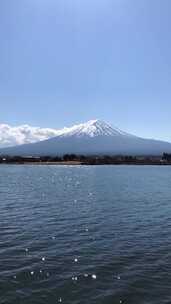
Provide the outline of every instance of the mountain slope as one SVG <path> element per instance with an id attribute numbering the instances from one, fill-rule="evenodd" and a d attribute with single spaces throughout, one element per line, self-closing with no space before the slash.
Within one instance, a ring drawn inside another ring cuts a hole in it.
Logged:
<path id="1" fill-rule="evenodd" d="M 157 155 L 161 154 L 165 152 L 171 153 L 171 143 L 160 141 L 155 140 L 145 139 L 129 134 L 111 126 L 104 122 L 99 120 L 91 120 L 86 123 L 77 125 L 70 128 L 65 128 L 59 131 L 57 136 L 44 141 L 40 141 L 36 143 L 28 144 L 7 148 L 1 149 L 0 154 L 7 155 L 60 155 L 68 153 L 83 154 L 116 154 L 147 155 Z"/>

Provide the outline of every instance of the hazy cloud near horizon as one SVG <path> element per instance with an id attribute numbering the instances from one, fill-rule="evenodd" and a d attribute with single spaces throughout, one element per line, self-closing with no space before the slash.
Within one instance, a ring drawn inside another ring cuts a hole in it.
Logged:
<path id="1" fill-rule="evenodd" d="M 55 136 L 59 134 L 59 132 L 57 129 L 45 128 L 36 127 L 32 127 L 28 125 L 23 125 L 14 127 L 7 124 L 0 124 L 0 148 L 5 147 L 13 146 L 22 144 L 31 143 L 42 140 L 46 140 L 47 139 Z"/>

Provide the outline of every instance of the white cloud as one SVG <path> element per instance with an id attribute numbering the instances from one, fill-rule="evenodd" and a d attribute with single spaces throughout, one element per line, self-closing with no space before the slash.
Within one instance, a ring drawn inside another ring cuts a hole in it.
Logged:
<path id="1" fill-rule="evenodd" d="M 6 147 L 23 144 L 27 143 L 31 143 L 42 140 L 45 140 L 52 137 L 56 136 L 60 133 L 59 130 L 55 129 L 45 128 L 36 127 L 32 127 L 28 125 L 23 125 L 15 127 L 13 127 L 7 124 L 0 124 L 0 147 Z"/>

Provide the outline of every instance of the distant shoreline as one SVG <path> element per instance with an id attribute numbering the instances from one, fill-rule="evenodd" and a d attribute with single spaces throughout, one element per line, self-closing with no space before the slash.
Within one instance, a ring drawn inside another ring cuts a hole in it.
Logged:
<path id="1" fill-rule="evenodd" d="M 0 163 L 0 165 L 84 165 L 80 162 L 78 161 L 72 161 L 56 162 L 48 162 L 44 161 L 46 162 L 40 161 L 42 162 L 36 161 L 38 162 L 8 162 Z"/>
<path id="2" fill-rule="evenodd" d="M 107 162 L 99 162 L 94 163 L 88 162 L 70 161 L 56 162 L 46 162 L 40 161 L 42 162 L 10 162 L 0 163 L 0 165 L 33 165 L 37 166 L 46 165 L 51 166 L 53 165 L 58 166 L 62 165 L 63 166 L 85 166 L 95 166 L 112 165 L 116 166 L 127 165 L 133 165 L 138 166 L 136 165 L 145 166 L 156 166 L 154 165 L 163 166 L 171 166 L 171 162 L 157 162 L 159 161 L 153 162 L 117 162 L 113 163 Z"/>
<path id="3" fill-rule="evenodd" d="M 84 155 L 66 154 L 62 156 L 0 156 L 0 164 L 17 165 L 69 165 L 74 166 L 83 165 L 158 165 L 162 166 L 171 165 L 171 154 L 163 153 L 163 155 L 155 156 L 146 156 L 116 155 L 112 156 L 108 155 L 91 155 L 93 156 Z"/>

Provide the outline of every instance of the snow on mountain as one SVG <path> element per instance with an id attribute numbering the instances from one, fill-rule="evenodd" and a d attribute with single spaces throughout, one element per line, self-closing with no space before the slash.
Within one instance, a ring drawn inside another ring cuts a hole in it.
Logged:
<path id="1" fill-rule="evenodd" d="M 88 136 L 92 137 L 97 136 L 116 136 L 118 135 L 131 136 L 131 135 L 125 132 L 124 132 L 117 128 L 113 128 L 108 124 L 103 121 L 99 120 L 89 120 L 91 121 L 77 125 L 72 126 L 74 127 L 66 128 L 59 130 L 58 136 L 77 136 L 79 137 L 84 136 Z"/>
<path id="2" fill-rule="evenodd" d="M 59 130 L 55 130 L 55 137 L 44 140 L 39 141 L 35 143 L 19 145 L 14 147 L 5 148 L 0 150 L 0 154 L 7 155 L 62 155 L 68 153 L 83 154 L 88 155 L 92 154 L 96 155 L 105 154 L 110 154 L 114 155 L 118 154 L 127 155 L 160 155 L 164 152 L 171 153 L 171 143 L 166 142 L 157 140 L 145 139 L 129 134 L 118 129 L 112 127 L 106 123 L 100 120 L 91 120 L 87 122 L 82 124 L 76 125 L 70 128 L 66 128 Z"/>

